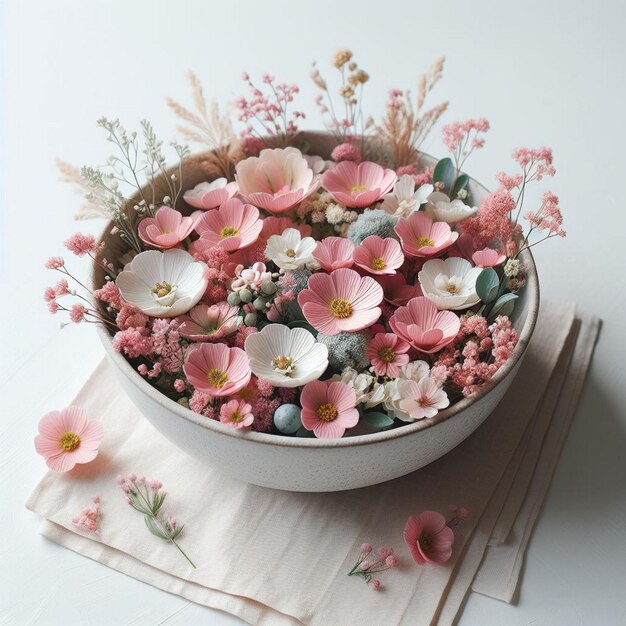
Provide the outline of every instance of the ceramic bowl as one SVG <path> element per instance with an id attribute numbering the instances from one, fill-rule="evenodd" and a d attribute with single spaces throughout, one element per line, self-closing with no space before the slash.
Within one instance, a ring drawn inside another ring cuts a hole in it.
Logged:
<path id="1" fill-rule="evenodd" d="M 175 445 L 217 471 L 242 481 L 275 489 L 305 492 L 339 491 L 363 487 L 394 479 L 419 469 L 446 454 L 470 435 L 493 411 L 511 384 L 520 366 L 535 325 L 539 306 L 539 288 L 535 265 L 531 254 L 527 252 L 521 256 L 528 269 L 527 285 L 520 293 L 512 319 L 519 334 L 519 341 L 509 361 L 475 394 L 438 413 L 434 418 L 415 422 L 391 430 L 331 440 L 300 438 L 253 432 L 242 432 L 193 412 L 172 401 L 149 384 L 112 345 L 112 337 L 106 329 L 99 325 L 99 334 L 108 356 L 114 366 L 123 389 L 145 417 Z M 185 189 L 208 179 L 206 161 L 202 155 L 189 158 L 184 167 Z M 327 157 L 336 141 L 327 133 L 305 133 L 304 137 L 311 146 L 311 153 Z M 119 255 L 118 239 L 104 236 L 104 256 L 116 259 Z M 469 185 L 475 205 L 489 192 L 473 179 Z M 96 267 L 94 273 L 94 285 L 100 286 L 104 283 L 102 270 Z M 177 208 L 188 213 L 192 210 L 181 200 Z M 430 157 L 423 155 L 424 160 L 434 162 Z"/>

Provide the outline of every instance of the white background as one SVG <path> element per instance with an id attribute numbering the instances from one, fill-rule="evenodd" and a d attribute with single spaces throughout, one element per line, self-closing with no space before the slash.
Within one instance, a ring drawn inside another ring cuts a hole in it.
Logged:
<path id="1" fill-rule="evenodd" d="M 529 549 L 518 607 L 471 595 L 460 624 L 562 625 L 623 623 L 626 606 L 626 481 L 625 272 L 624 265 L 626 134 L 625 114 L 626 6 L 623 2 L 466 2 L 334 1 L 160 2 L 72 0 L 24 1 L 1 2 L 1 177 L 2 414 L 0 422 L 0 624 L 233 624 L 239 621 L 152 588 L 49 543 L 37 535 L 38 521 L 22 505 L 46 468 L 31 444 L 40 416 L 68 404 L 103 354 L 93 327 L 58 328 L 59 321 L 46 313 L 41 293 L 56 277 L 42 268 L 48 255 L 63 253 L 62 241 L 75 230 L 99 232 L 101 223 L 72 223 L 81 199 L 59 181 L 52 159 L 57 155 L 77 165 L 102 163 L 110 150 L 94 123 L 100 115 L 119 116 L 130 128 L 147 116 L 165 140 L 174 138 L 176 118 L 165 106 L 166 95 L 190 103 L 185 73 L 192 68 L 203 81 L 206 93 L 226 100 L 242 93 L 241 71 L 275 73 L 281 80 L 301 83 L 300 106 L 310 114 L 306 126 L 320 126 L 307 73 L 314 58 L 328 76 L 330 54 L 339 46 L 353 47 L 359 64 L 373 76 L 366 93 L 366 108 L 379 116 L 389 87 L 409 87 L 439 54 L 447 54 L 446 73 L 433 98 L 452 101 L 446 120 L 486 116 L 493 126 L 485 148 L 469 162 L 468 172 L 491 187 L 497 170 L 511 168 L 510 150 L 517 145 L 553 146 L 558 174 L 549 184 L 562 200 L 569 238 L 547 242 L 536 254 L 544 297 L 572 301 L 604 318 L 604 326 L 587 387 L 546 504 Z M 424 148 L 441 155 L 440 133 L 435 132 Z M 83 276 L 86 265 L 71 257 L 70 264 Z"/>

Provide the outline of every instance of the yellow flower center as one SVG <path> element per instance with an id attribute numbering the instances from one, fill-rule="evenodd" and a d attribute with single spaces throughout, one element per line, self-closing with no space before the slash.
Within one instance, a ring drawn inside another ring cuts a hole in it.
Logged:
<path id="1" fill-rule="evenodd" d="M 418 247 L 420 247 L 433 246 L 435 242 L 434 241 L 434 240 L 426 236 L 422 236 L 417 239 Z"/>
<path id="2" fill-rule="evenodd" d="M 220 234 L 220 239 L 225 239 L 239 235 L 239 231 L 237 228 L 230 226 L 226 226 L 221 229 Z"/>
<path id="3" fill-rule="evenodd" d="M 237 423 L 242 421 L 243 417 L 242 413 L 238 411 L 234 411 L 231 415 L 230 417 L 230 421 Z"/>
<path id="4" fill-rule="evenodd" d="M 153 288 L 152 287 L 152 292 L 158 297 L 163 297 L 168 295 L 172 291 L 172 287 L 169 283 L 165 282 L 157 282 Z"/>
<path id="5" fill-rule="evenodd" d="M 350 189 L 351 194 L 353 194 L 357 193 L 361 191 L 367 190 L 367 187 L 361 184 L 354 184 Z"/>
<path id="6" fill-rule="evenodd" d="M 285 252 L 286 256 L 290 257 L 291 258 L 295 258 L 296 256 L 296 251 L 293 249 L 287 249 Z"/>
<path id="7" fill-rule="evenodd" d="M 66 432 L 61 436 L 60 441 L 60 445 L 64 452 L 71 452 L 77 449 L 80 445 L 81 440 L 79 436 L 74 433 L 70 432 Z"/>
<path id="8" fill-rule="evenodd" d="M 329 309 L 332 315 L 337 318 L 344 319 L 350 317 L 352 313 L 352 307 L 349 301 L 344 299 L 338 299 L 336 298 L 331 301 L 329 305 Z"/>
<path id="9" fill-rule="evenodd" d="M 447 292 L 453 295 L 459 293 L 460 289 L 458 285 L 452 282 L 450 282 L 446 288 Z"/>
<path id="10" fill-rule="evenodd" d="M 375 257 L 371 259 L 371 267 L 376 270 L 384 270 L 387 265 L 386 261 L 381 257 Z"/>
<path id="11" fill-rule="evenodd" d="M 332 421 L 336 419 L 338 415 L 338 410 L 333 404 L 329 403 L 325 403 L 320 406 L 317 410 L 317 414 L 320 419 L 324 422 L 328 422 Z"/>
<path id="12" fill-rule="evenodd" d="M 216 388 L 221 388 L 225 385 L 228 380 L 228 374 L 224 371 L 217 368 L 212 368 L 207 375 L 207 380 L 209 384 Z"/>
<path id="13" fill-rule="evenodd" d="M 293 360 L 289 357 L 284 355 L 280 355 L 274 360 L 273 364 L 275 368 L 281 370 L 285 370 L 289 368 L 292 364 Z"/>
<path id="14" fill-rule="evenodd" d="M 392 362 L 395 358 L 396 354 L 393 348 L 388 346 L 382 348 L 379 352 L 379 357 L 384 363 L 388 363 Z"/>
<path id="15" fill-rule="evenodd" d="M 433 543 L 433 537 L 428 533 L 424 532 L 420 535 L 419 542 L 421 547 L 424 551 L 428 551 L 432 547 Z"/>

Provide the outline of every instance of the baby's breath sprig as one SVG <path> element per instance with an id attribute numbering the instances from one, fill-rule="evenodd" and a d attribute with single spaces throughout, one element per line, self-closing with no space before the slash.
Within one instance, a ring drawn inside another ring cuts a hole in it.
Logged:
<path id="1" fill-rule="evenodd" d="M 128 132 L 117 119 L 111 120 L 102 116 L 96 124 L 107 132 L 107 141 L 116 146 L 116 154 L 109 156 L 104 167 L 83 167 L 80 172 L 88 189 L 87 199 L 90 203 L 102 207 L 103 211 L 114 219 L 119 229 L 121 238 L 139 253 L 143 249 L 136 231 L 136 219 L 129 211 L 130 206 L 140 216 L 153 216 L 158 206 L 166 204 L 174 206 L 182 190 L 182 162 L 189 154 L 188 148 L 175 142 L 170 143 L 178 158 L 178 173 L 168 175 L 166 167 L 166 158 L 163 148 L 163 142 L 158 139 L 150 123 L 146 120 L 141 121 L 143 147 L 137 132 Z M 161 198 L 159 191 L 167 194 Z"/>
<path id="2" fill-rule="evenodd" d="M 184 525 L 179 525 L 176 519 L 161 512 L 162 506 L 167 494 L 162 488 L 162 482 L 154 480 L 149 481 L 144 477 L 138 478 L 135 474 L 131 474 L 127 477 L 119 476 L 117 481 L 126 496 L 127 503 L 144 516 L 144 521 L 149 531 L 155 536 L 173 544 L 193 567 L 195 570 L 196 566 L 182 549 L 176 540 L 183 530 Z"/>

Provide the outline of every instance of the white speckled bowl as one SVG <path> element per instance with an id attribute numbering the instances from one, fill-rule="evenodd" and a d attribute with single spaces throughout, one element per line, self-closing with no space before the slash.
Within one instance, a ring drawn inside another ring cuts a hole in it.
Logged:
<path id="1" fill-rule="evenodd" d="M 114 350 L 109 332 L 99 325 L 99 334 L 106 351 L 117 371 L 122 387 L 144 416 L 164 435 L 180 448 L 219 471 L 243 481 L 276 489 L 307 492 L 338 491 L 368 486 L 403 476 L 428 464 L 450 451 L 472 433 L 495 408 L 517 373 L 535 325 L 539 307 L 539 288 L 535 265 L 531 254 L 527 251 L 522 257 L 528 268 L 528 283 L 521 293 L 512 319 L 519 334 L 519 342 L 510 359 L 478 393 L 457 403 L 432 418 L 416 422 L 387 431 L 332 440 L 290 437 L 252 432 L 240 432 L 188 410 L 160 393 L 138 374 L 125 358 Z M 190 188 L 208 178 L 203 156 L 190 158 L 184 167 L 185 187 Z M 327 157 L 334 144 L 332 137 L 325 133 L 305 133 L 304 137 L 311 145 L 311 153 Z M 488 190 L 472 179 L 470 186 L 475 205 L 479 203 Z M 114 259 L 119 252 L 105 235 L 105 257 Z M 93 284 L 103 285 L 103 272 L 96 267 Z M 178 209 L 191 211 L 182 200 Z M 364 451 L 368 462 L 363 464 Z"/>

